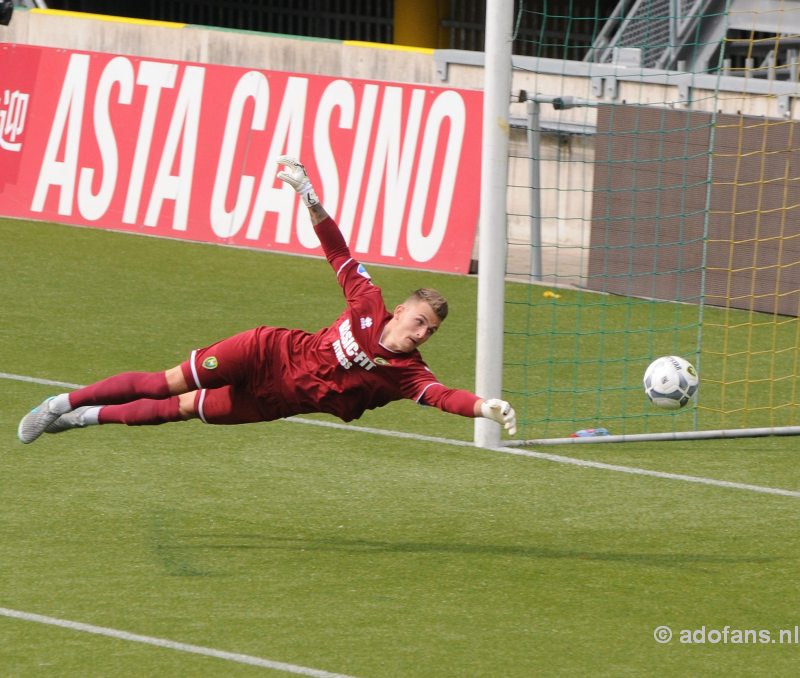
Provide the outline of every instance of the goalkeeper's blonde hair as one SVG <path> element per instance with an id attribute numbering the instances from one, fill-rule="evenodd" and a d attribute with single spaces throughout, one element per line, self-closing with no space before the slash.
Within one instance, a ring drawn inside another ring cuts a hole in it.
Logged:
<path id="1" fill-rule="evenodd" d="M 408 297 L 407 302 L 413 302 L 423 301 L 428 303 L 440 321 L 444 321 L 448 314 L 448 304 L 447 299 L 436 290 L 432 288 L 421 288 L 416 290 Z"/>

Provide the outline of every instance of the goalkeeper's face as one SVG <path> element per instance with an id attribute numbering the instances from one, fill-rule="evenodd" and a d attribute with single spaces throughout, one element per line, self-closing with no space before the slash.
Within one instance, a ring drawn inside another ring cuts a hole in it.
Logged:
<path id="1" fill-rule="evenodd" d="M 393 351 L 407 353 L 412 351 L 427 341 L 437 330 L 441 322 L 437 315 L 426 301 L 406 301 L 395 308 L 393 316 L 386 325 L 382 338 L 383 345 Z"/>

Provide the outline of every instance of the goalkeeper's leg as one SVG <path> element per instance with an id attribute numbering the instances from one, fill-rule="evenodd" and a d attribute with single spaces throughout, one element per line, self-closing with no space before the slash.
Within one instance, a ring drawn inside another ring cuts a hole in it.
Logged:
<path id="1" fill-rule="evenodd" d="M 60 416 L 44 430 L 48 433 L 60 433 L 67 430 L 95 425 L 120 424 L 131 426 L 153 425 L 199 418 L 205 423 L 230 425 L 235 424 L 252 423 L 279 418 L 282 414 L 273 412 L 249 392 L 228 386 L 215 389 L 203 389 L 163 399 L 141 399 L 128 403 L 99 406 L 83 406 Z"/>
<path id="2" fill-rule="evenodd" d="M 99 423 L 125 423 L 133 425 L 155 424 L 196 417 L 192 398 L 172 402 L 171 397 L 184 395 L 202 389 L 214 389 L 227 384 L 246 383 L 249 377 L 258 367 L 261 328 L 255 328 L 193 352 L 190 359 L 177 366 L 162 372 L 127 372 L 116 375 L 69 393 L 62 393 L 46 400 L 23 417 L 18 426 L 18 437 L 22 443 L 31 443 L 46 431 L 52 433 Z M 132 404 L 130 408 L 106 410 L 102 415 L 98 407 L 111 407 Z M 141 401 L 171 400 L 161 404 Z M 71 417 L 64 417 L 71 412 L 77 412 Z M 224 423 L 245 423 L 237 421 Z M 251 420 L 247 414 L 245 421 Z"/>
<path id="3" fill-rule="evenodd" d="M 125 424 L 131 426 L 154 425 L 177 421 L 187 420 L 196 417 L 193 406 L 195 393 L 188 393 L 180 396 L 174 396 L 164 399 L 141 399 L 121 404 L 97 406 L 83 406 L 61 415 L 45 428 L 45 432 L 53 434 L 73 429 L 102 424 Z"/>
<path id="4" fill-rule="evenodd" d="M 128 403 L 142 399 L 165 399 L 204 388 L 216 388 L 226 384 L 241 383 L 253 372 L 259 348 L 258 328 L 229 337 L 206 348 L 193 351 L 190 359 L 168 370 L 159 372 L 127 372 L 116 375 L 69 393 L 60 394 L 48 401 L 48 410 L 61 414 L 86 406 L 101 406 Z"/>
<path id="5" fill-rule="evenodd" d="M 171 390 L 166 371 L 158 372 L 125 372 L 105 379 L 67 394 L 69 404 L 73 409 L 85 406 L 96 405 L 110 405 L 130 402 L 144 398 L 157 399 L 163 399 L 177 394 Z"/>
<path id="6" fill-rule="evenodd" d="M 22 443 L 31 443 L 45 432 L 52 433 L 96 423 L 97 406 L 135 402 L 144 398 L 160 400 L 185 392 L 188 388 L 182 371 L 179 367 L 165 372 L 128 372 L 116 375 L 69 393 L 62 393 L 46 400 L 23 417 L 18 426 L 18 437 Z M 65 416 L 76 412 L 72 417 Z M 166 413 L 161 416 L 172 416 Z"/>

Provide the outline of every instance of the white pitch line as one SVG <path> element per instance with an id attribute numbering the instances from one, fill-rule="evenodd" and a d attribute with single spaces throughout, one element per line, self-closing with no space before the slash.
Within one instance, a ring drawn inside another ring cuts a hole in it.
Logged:
<path id="1" fill-rule="evenodd" d="M 507 447 L 476 448 L 472 442 L 405 432 L 401 432 L 298 417 L 294 417 L 282 420 L 286 422 L 345 430 L 397 438 L 408 439 L 446 445 L 466 447 L 538 459 L 581 467 L 598 469 L 633 475 L 646 476 L 760 493 L 800 498 L 800 491 L 790 490 L 683 474 L 679 474 L 606 463 L 529 450 Z M 10 379 L 48 385 L 56 385 L 68 388 L 82 388 L 79 385 L 0 372 L 0 378 Z"/>
<path id="2" fill-rule="evenodd" d="M 330 672 L 238 653 L 227 652 L 206 647 L 183 643 L 84 623 L 0 607 L 0 616 L 65 628 L 71 630 L 164 648 L 189 653 L 207 656 L 219 659 L 316 678 L 354 678 L 343 674 Z"/>
<path id="3" fill-rule="evenodd" d="M 762 493 L 800 498 L 800 491 L 789 490 L 690 475 L 672 473 L 606 463 L 529 450 L 507 447 L 492 447 L 488 448 L 476 448 L 496 452 L 545 460 L 558 463 L 636 475 L 660 478 Z M 410 433 L 389 431 L 385 430 L 295 417 L 284 421 L 328 427 L 352 431 L 359 431 L 374 434 L 457 446 L 476 447 L 470 442 Z"/>
<path id="4" fill-rule="evenodd" d="M 0 372 L 0 378 L 11 380 L 20 381 L 44 385 L 48 385 L 57 386 L 70 389 L 75 389 L 82 388 L 82 385 L 65 382 L 39 378 L 22 375 Z"/>
<path id="5" fill-rule="evenodd" d="M 800 498 L 800 491 L 789 490 L 710 478 L 638 468 L 574 458 L 546 453 L 508 448 L 491 448 L 495 451 L 501 451 L 508 454 L 513 454 L 582 467 L 593 468 L 643 476 L 649 476 L 659 478 L 748 491 L 766 494 Z"/>

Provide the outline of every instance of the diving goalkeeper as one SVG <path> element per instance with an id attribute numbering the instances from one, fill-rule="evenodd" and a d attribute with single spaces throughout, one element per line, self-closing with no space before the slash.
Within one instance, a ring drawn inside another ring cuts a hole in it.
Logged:
<path id="1" fill-rule="evenodd" d="M 277 160 L 284 169 L 276 175 L 298 193 L 309 210 L 311 220 L 326 257 L 336 275 L 346 301 L 346 309 L 333 324 L 313 334 L 297 329 L 260 326 L 191 352 L 189 359 L 163 372 L 124 372 L 77 390 L 50 397 L 21 419 L 17 434 L 22 443 L 34 442 L 43 433 L 58 433 L 75 428 L 107 424 L 152 425 L 198 418 L 208 424 L 240 424 L 267 421 L 304 413 L 319 412 L 332 414 L 347 422 L 360 417 L 366 411 L 403 398 L 466 417 L 486 417 L 499 423 L 513 436 L 516 431 L 516 415 L 509 403 L 498 399 L 485 400 L 468 391 L 449 388 L 438 382 L 417 351 L 437 330 L 448 313 L 447 300 L 431 288 L 418 289 L 389 313 L 380 291 L 363 266 L 353 259 L 339 228 L 323 208 L 301 163 L 284 155 Z"/>

